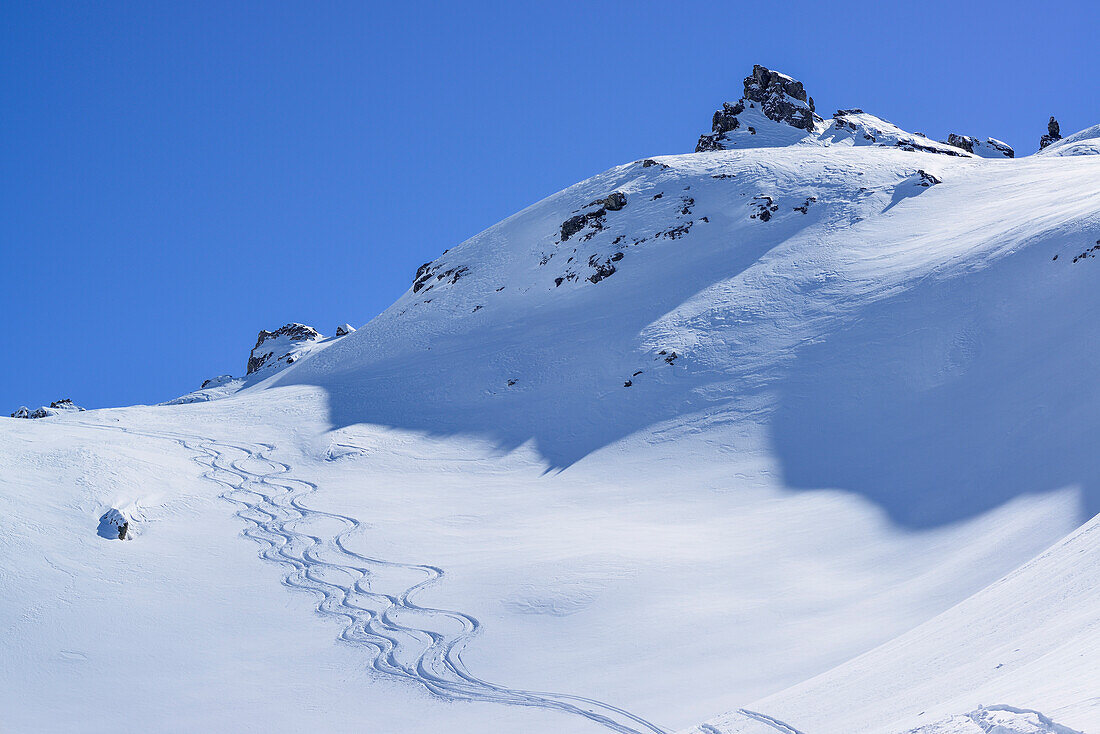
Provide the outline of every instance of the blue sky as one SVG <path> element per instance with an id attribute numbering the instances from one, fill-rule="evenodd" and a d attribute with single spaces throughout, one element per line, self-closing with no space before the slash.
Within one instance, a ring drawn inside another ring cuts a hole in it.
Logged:
<path id="1" fill-rule="evenodd" d="M 0 411 L 70 397 L 88 408 L 159 401 L 187 392 L 217 373 L 241 374 L 258 330 L 300 320 L 330 335 L 339 323 L 363 324 L 406 290 L 418 265 L 539 198 L 621 162 L 652 155 L 691 151 L 717 105 L 740 96 L 741 80 L 757 62 L 802 79 L 823 114 L 853 105 L 939 139 L 954 132 L 1002 138 L 1024 155 L 1033 151 L 1051 113 L 1061 119 L 1063 134 L 1100 122 L 1100 59 L 1094 47 L 1100 12 L 1092 3 L 927 3 L 906 5 L 838 3 L 312 3 L 195 2 L 4 3 L 0 13 L 0 301 L 7 332 L 0 367 Z"/>

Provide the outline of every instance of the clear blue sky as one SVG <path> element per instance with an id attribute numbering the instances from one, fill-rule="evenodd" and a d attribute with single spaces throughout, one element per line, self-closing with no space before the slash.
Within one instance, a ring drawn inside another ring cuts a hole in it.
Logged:
<path id="1" fill-rule="evenodd" d="M 418 265 L 535 200 L 618 163 L 658 154 L 689 152 L 720 102 L 736 99 L 753 62 L 777 68 L 802 80 L 826 117 L 836 108 L 857 106 L 935 138 L 956 132 L 1002 138 L 1023 154 L 1033 152 L 1050 113 L 1059 116 L 1064 134 L 1100 122 L 1100 56 L 1095 48 L 1100 12 L 1093 3 L 727 3 L 667 2 L 579 3 L 219 2 L 5 2 L 0 10 L 0 300 L 5 326 L 0 371 L 0 411 L 67 397 L 89 407 L 160 401 L 189 391 L 210 375 L 242 372 L 258 330 L 301 320 L 330 335 L 339 323 L 363 324 L 406 290 Z"/>

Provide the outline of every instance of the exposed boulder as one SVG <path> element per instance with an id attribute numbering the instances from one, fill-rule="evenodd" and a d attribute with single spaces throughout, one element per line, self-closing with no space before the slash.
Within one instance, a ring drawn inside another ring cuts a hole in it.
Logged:
<path id="1" fill-rule="evenodd" d="M 985 158 L 1014 158 L 1014 151 L 1012 147 L 1002 141 L 991 138 L 982 141 L 974 137 L 951 133 L 948 137 L 946 144 Z"/>
<path id="2" fill-rule="evenodd" d="M 1014 149 L 1006 143 L 1004 142 L 990 137 L 985 140 L 985 145 L 989 147 L 991 151 L 995 151 L 1004 157 L 1009 158 L 1014 158 Z M 994 155 L 990 155 L 989 157 L 997 157 Z"/>
<path id="3" fill-rule="evenodd" d="M 111 508 L 101 516 L 97 533 L 102 537 L 109 539 L 128 540 L 132 539 L 134 535 L 132 520 L 122 510 Z"/>
<path id="4" fill-rule="evenodd" d="M 357 330 L 349 324 L 345 323 L 337 327 L 335 334 L 337 337 L 341 337 L 353 332 Z"/>
<path id="5" fill-rule="evenodd" d="M 587 239 L 600 230 L 604 229 L 605 218 L 608 212 L 621 211 L 627 204 L 627 199 L 624 193 L 614 192 L 604 198 L 595 200 L 586 205 L 585 209 L 598 208 L 593 210 L 574 215 L 562 223 L 560 231 L 560 241 L 565 242 L 585 228 L 590 228 L 594 230 L 584 237 Z"/>
<path id="6" fill-rule="evenodd" d="M 323 336 L 311 327 L 297 323 L 290 323 L 274 331 L 260 330 L 256 344 L 249 357 L 246 374 L 253 374 L 259 370 L 280 362 L 287 364 L 294 362 L 301 354 L 303 345 L 320 340 Z"/>
<path id="7" fill-rule="evenodd" d="M 1047 127 L 1048 133 L 1043 135 L 1040 141 L 1040 151 L 1055 142 L 1062 139 L 1060 132 L 1060 126 L 1054 116 L 1050 116 Z"/>
<path id="8" fill-rule="evenodd" d="M 926 188 L 942 183 L 942 180 L 930 173 L 920 168 L 912 178 L 917 185 Z"/>
<path id="9" fill-rule="evenodd" d="M 974 147 L 978 142 L 974 137 L 967 136 L 951 133 L 948 137 L 947 144 L 954 146 L 972 153 L 974 152 Z"/>
<path id="10" fill-rule="evenodd" d="M 618 211 L 626 207 L 627 201 L 625 194 L 618 192 L 614 192 L 601 201 L 603 207 L 609 211 Z"/>
<path id="11" fill-rule="evenodd" d="M 9 415 L 13 418 L 26 419 L 30 419 L 30 411 L 26 406 L 22 406 Z"/>

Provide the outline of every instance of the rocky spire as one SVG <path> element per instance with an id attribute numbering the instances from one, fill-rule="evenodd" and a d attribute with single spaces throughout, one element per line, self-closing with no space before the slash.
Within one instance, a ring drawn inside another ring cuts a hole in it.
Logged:
<path id="1" fill-rule="evenodd" d="M 787 75 L 759 65 L 754 65 L 752 74 L 743 80 L 743 97 L 736 103 L 726 102 L 712 117 L 712 133 L 700 137 L 695 151 L 722 150 L 727 133 L 740 129 L 742 122 L 737 117 L 743 114 L 747 107 L 758 108 L 768 120 L 811 132 L 820 118 L 815 115 L 814 101 L 807 94 L 801 82 Z"/>
<path id="2" fill-rule="evenodd" d="M 814 103 L 812 98 L 808 96 L 801 82 L 781 73 L 766 68 L 760 65 L 754 65 L 753 74 L 744 80 L 744 99 L 758 103 L 766 116 L 770 119 L 809 131 L 814 128 Z"/>
<path id="3" fill-rule="evenodd" d="M 1059 124 L 1053 115 L 1048 120 L 1047 134 L 1043 135 L 1040 141 L 1040 150 L 1061 139 Z"/>

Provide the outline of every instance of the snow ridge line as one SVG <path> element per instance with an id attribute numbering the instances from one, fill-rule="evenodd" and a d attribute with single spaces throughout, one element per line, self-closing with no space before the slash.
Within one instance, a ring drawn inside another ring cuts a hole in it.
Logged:
<path id="1" fill-rule="evenodd" d="M 412 598 L 444 576 L 443 569 L 430 565 L 402 563 L 370 557 L 347 548 L 347 539 L 362 526 L 356 518 L 311 508 L 302 501 L 319 488 L 312 482 L 285 476 L 292 467 L 269 456 L 277 447 L 263 443 L 237 445 L 194 436 L 80 424 L 172 441 L 195 453 L 194 460 L 206 469 L 203 477 L 225 488 L 220 496 L 237 507 L 236 515 L 248 523 L 242 534 L 263 545 L 259 557 L 281 565 L 288 571 L 281 582 L 289 588 L 309 592 L 321 598 L 315 609 L 323 616 L 338 619 L 345 625 L 339 639 L 371 651 L 369 666 L 379 674 L 415 682 L 441 698 L 457 701 L 476 701 L 543 708 L 583 717 L 622 734 L 669 734 L 665 729 L 623 709 L 598 700 L 574 695 L 514 689 L 484 681 L 469 672 L 460 655 L 467 642 L 479 633 L 482 623 L 466 613 L 420 605 Z M 316 519 L 341 523 L 344 529 L 327 539 L 294 527 Z M 266 471 L 247 467 L 255 463 L 266 464 Z M 395 591 L 383 589 L 399 578 Z"/>
<path id="2" fill-rule="evenodd" d="M 766 725 L 784 734 L 803 734 L 803 733 L 786 723 L 765 714 L 741 708 L 736 711 L 746 717 Z"/>

